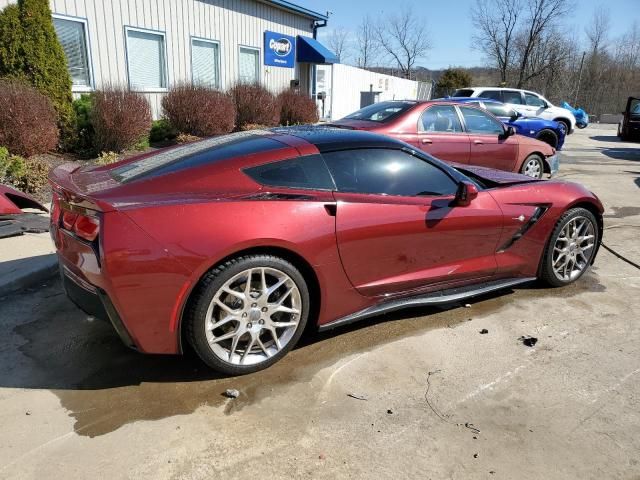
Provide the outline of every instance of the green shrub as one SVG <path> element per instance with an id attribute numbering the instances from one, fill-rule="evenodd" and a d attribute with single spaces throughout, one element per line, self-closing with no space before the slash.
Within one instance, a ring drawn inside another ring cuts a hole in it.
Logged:
<path id="1" fill-rule="evenodd" d="M 48 184 L 48 176 L 50 168 L 49 164 L 37 158 L 25 159 L 19 158 L 19 162 L 22 164 L 23 168 L 20 173 L 13 173 L 11 177 L 16 188 L 28 193 L 36 193 L 43 189 Z"/>
<path id="2" fill-rule="evenodd" d="M 83 156 L 93 156 L 94 129 L 91 121 L 91 117 L 93 101 L 93 96 L 90 94 L 82 94 L 80 98 L 74 100 L 73 107 L 76 118 L 76 142 L 73 148 L 75 152 Z"/>
<path id="3" fill-rule="evenodd" d="M 6 177 L 15 181 L 25 175 L 27 170 L 27 161 L 23 157 L 16 155 L 10 155 L 8 165 L 6 172 Z"/>
<path id="4" fill-rule="evenodd" d="M 11 4 L 0 12 L 0 39 L 3 39 L 0 43 L 0 76 L 23 77 L 24 65 L 23 58 L 21 54 L 22 42 L 22 27 L 20 19 L 20 10 L 17 4 Z"/>
<path id="5" fill-rule="evenodd" d="M 178 134 L 178 131 L 172 126 L 168 120 L 163 118 L 164 119 L 157 120 L 153 122 L 149 135 L 149 139 L 150 143 L 160 143 L 174 140 Z"/>

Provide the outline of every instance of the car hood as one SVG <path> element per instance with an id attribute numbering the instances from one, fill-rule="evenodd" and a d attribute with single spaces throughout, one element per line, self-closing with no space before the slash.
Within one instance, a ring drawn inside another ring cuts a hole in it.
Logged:
<path id="1" fill-rule="evenodd" d="M 451 163 L 452 166 L 464 174 L 468 174 L 472 177 L 477 177 L 483 180 L 500 185 L 508 185 L 537 182 L 542 181 L 521 174 L 493 169 L 486 167 L 465 164 Z"/>

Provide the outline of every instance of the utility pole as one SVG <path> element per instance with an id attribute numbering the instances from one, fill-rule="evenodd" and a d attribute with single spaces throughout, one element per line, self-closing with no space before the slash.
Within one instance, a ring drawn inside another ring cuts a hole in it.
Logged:
<path id="1" fill-rule="evenodd" d="M 585 59 L 586 52 L 583 52 L 580 64 L 579 75 L 574 101 L 573 107 L 577 109 L 577 101 L 580 88 L 581 80 L 583 69 L 584 57 Z"/>

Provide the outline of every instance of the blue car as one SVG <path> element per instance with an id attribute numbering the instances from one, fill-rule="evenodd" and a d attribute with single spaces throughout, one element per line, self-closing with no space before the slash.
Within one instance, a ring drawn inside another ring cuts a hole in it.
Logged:
<path id="1" fill-rule="evenodd" d="M 479 97 L 449 97 L 442 100 L 473 104 L 479 106 L 488 111 L 497 117 L 505 124 L 514 127 L 517 134 L 538 139 L 548 144 L 557 150 L 561 150 L 565 140 L 566 134 L 566 129 L 564 124 L 555 121 L 534 117 L 529 117 L 525 116 L 506 105 L 498 101 Z"/>

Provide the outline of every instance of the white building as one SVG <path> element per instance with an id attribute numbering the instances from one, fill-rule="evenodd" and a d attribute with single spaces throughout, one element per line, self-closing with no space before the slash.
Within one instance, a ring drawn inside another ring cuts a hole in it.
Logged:
<path id="1" fill-rule="evenodd" d="M 316 29 L 326 25 L 328 17 L 283 0 L 49 0 L 57 33 L 67 57 L 75 96 L 109 84 L 128 85 L 130 89 L 143 92 L 149 99 L 155 118 L 160 115 L 160 100 L 169 87 L 181 82 L 198 82 L 226 90 L 237 82 L 260 82 L 276 93 L 297 84 L 301 90 L 313 95 L 315 64 L 337 63 L 337 58 L 314 39 Z M 1 9 L 16 0 L 0 0 Z"/>

